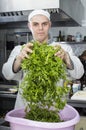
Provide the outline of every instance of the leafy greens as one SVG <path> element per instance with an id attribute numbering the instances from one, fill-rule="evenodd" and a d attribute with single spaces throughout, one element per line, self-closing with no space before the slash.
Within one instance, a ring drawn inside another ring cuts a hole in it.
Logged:
<path id="1" fill-rule="evenodd" d="M 63 109 L 66 103 L 66 102 L 63 98 L 68 91 L 68 87 L 65 86 L 67 85 L 61 86 L 59 84 L 60 80 L 62 79 L 66 81 L 67 80 L 66 73 L 66 66 L 62 60 L 59 57 L 55 56 L 55 54 L 60 48 L 61 47 L 54 48 L 53 46 L 47 45 L 47 43 L 40 43 L 36 41 L 34 42 L 33 43 L 33 53 L 29 54 L 28 53 L 28 58 L 24 59 L 21 66 L 24 71 L 25 71 L 25 76 L 20 86 L 22 89 L 22 95 L 23 97 L 26 101 L 30 110 L 29 113 L 27 111 L 26 118 L 28 118 L 34 120 L 52 122 L 56 122 L 61 121 L 59 115 L 55 113 L 59 112 L 59 110 Z M 53 110 L 51 110 L 52 105 L 55 109 Z M 41 120 L 40 118 L 39 118 L 41 114 L 42 114 Z M 44 115 L 49 115 L 47 116 L 42 116 Z M 56 115 L 57 115 L 57 119 L 56 120 Z M 51 117 L 52 114 L 52 119 Z M 55 118 L 53 118 L 54 116 Z"/>

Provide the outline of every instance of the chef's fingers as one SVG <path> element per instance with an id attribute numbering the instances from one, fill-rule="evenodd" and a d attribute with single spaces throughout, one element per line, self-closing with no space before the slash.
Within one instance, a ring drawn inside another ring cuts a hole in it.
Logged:
<path id="1" fill-rule="evenodd" d="M 57 49 L 58 52 L 61 48 L 61 45 L 58 45 L 58 44 L 54 46 L 54 49 Z"/>
<path id="2" fill-rule="evenodd" d="M 28 54 L 32 53 L 32 49 L 33 45 L 32 43 L 28 43 L 23 45 L 21 50 L 19 54 L 19 59 L 22 60 L 25 58 L 28 58 L 29 57 Z"/>
<path id="3" fill-rule="evenodd" d="M 61 48 L 60 50 L 55 53 L 55 56 L 57 56 L 63 60 L 64 60 L 66 52 L 65 53 L 64 49 Z"/>

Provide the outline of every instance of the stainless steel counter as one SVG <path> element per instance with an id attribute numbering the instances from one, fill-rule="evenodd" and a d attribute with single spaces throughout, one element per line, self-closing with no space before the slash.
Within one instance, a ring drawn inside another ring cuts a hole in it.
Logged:
<path id="1" fill-rule="evenodd" d="M 84 100 L 74 100 L 68 99 L 67 102 L 68 104 L 74 107 L 82 108 L 86 108 L 86 101 Z"/>
<path id="2" fill-rule="evenodd" d="M 16 96 L 17 94 L 12 93 L 14 94 L 10 93 L 5 92 L 7 93 L 2 93 L 1 91 L 0 96 L 0 105 L 1 103 L 0 108 L 0 119 L 4 118 L 5 114 L 9 111 L 13 109 L 14 109 L 15 102 L 16 100 Z M 3 120 L 1 120 L 0 125 L 0 130 L 2 130 L 3 126 L 2 128 L 1 125 L 4 126 L 1 124 Z M 8 130 L 8 128 L 4 127 L 4 128 Z M 4 129 L 3 128 L 3 130 L 4 130 Z"/>
<path id="3" fill-rule="evenodd" d="M 0 130 L 10 130 L 10 127 L 0 126 Z"/>

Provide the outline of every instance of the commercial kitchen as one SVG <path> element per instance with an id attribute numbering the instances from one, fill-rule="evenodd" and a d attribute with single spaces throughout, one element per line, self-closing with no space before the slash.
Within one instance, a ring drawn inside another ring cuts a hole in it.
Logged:
<path id="1" fill-rule="evenodd" d="M 40 2 L 40 0 L 26 0 L 22 1 L 18 0 L 1 0 L 0 3 L 0 130 L 10 130 L 10 126 L 8 122 L 6 122 L 4 118 L 7 113 L 8 112 L 14 109 L 16 98 L 18 91 L 19 84 L 18 81 L 10 80 L 6 80 L 2 73 L 2 67 L 3 65 L 7 60 L 13 48 L 18 45 L 22 45 L 27 43 L 27 42 L 32 40 L 32 35 L 30 31 L 27 26 L 28 18 L 29 13 L 34 9 L 43 9 L 47 11 L 51 14 L 51 18 L 52 26 L 50 31 L 50 35 L 52 39 L 56 42 L 60 42 L 63 44 L 69 44 L 72 48 L 75 55 L 81 59 L 82 58 L 83 58 L 82 62 L 84 69 L 84 74 L 81 79 L 73 80 L 71 85 L 72 89 L 72 93 L 67 97 L 67 104 L 68 104 L 73 107 L 79 112 L 80 116 L 80 122 L 75 126 L 75 130 L 86 130 L 86 78 L 86 9 L 85 4 L 86 6 L 86 1 L 84 0 L 44 0 Z"/>

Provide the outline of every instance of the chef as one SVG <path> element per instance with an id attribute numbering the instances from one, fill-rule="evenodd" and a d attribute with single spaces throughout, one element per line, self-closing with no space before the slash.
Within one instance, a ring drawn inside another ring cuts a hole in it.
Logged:
<path id="1" fill-rule="evenodd" d="M 45 42 L 46 42 L 50 45 L 55 46 L 61 46 L 60 52 L 59 50 L 55 55 L 56 56 L 60 57 L 64 62 L 66 65 L 68 76 L 72 78 L 73 79 L 80 79 L 84 73 L 84 69 L 83 66 L 78 57 L 75 56 L 72 50 L 72 49 L 69 45 L 65 44 L 63 44 L 55 42 L 54 43 L 52 39 L 50 39 L 49 31 L 51 27 L 51 24 L 50 15 L 47 11 L 43 10 L 34 10 L 29 14 L 28 19 L 28 27 L 30 30 L 32 34 L 33 38 L 32 40 L 35 41 L 39 41 L 40 43 Z M 4 76 L 7 80 L 14 80 L 19 81 L 20 84 L 24 76 L 24 73 L 22 69 L 21 68 L 21 64 L 23 59 L 28 57 L 28 54 L 33 53 L 32 48 L 33 45 L 29 42 L 30 43 L 26 43 L 22 49 L 22 46 L 20 45 L 16 46 L 12 51 L 6 63 L 4 63 L 2 68 L 2 72 Z M 25 107 L 25 102 L 20 93 L 19 91 L 17 97 L 16 101 L 15 108 Z"/>

